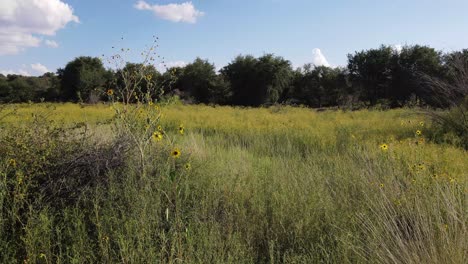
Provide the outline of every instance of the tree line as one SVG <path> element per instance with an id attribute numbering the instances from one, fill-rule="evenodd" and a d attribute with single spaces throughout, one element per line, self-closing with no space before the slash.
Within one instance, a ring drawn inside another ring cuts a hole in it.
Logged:
<path id="1" fill-rule="evenodd" d="M 424 77 L 439 79 L 449 82 L 454 78 L 453 59 L 461 57 L 468 61 L 468 49 L 448 53 L 444 53 L 428 46 L 415 45 L 405 46 L 399 51 L 391 46 L 382 45 L 378 48 L 360 51 L 348 55 L 347 65 L 343 67 L 330 67 L 308 64 L 294 70 L 291 62 L 278 55 L 268 54 L 258 57 L 247 55 L 239 55 L 217 72 L 213 63 L 200 58 L 183 67 L 174 67 L 161 74 L 154 66 L 144 65 L 146 75 L 151 76 L 138 83 L 142 91 L 150 86 L 160 89 L 159 97 L 177 95 L 187 102 L 196 103 L 228 105 L 255 106 L 279 104 L 305 105 L 311 107 L 329 107 L 342 106 L 359 108 L 369 106 L 382 105 L 388 107 L 399 107 L 411 104 L 425 104 L 435 106 L 444 106 L 434 93 L 425 87 Z M 101 59 L 93 57 L 77 57 L 55 73 L 47 73 L 38 77 L 11 75 L 5 76 L 0 74 L 0 102 L 50 101 L 55 102 L 84 102 L 93 103 L 108 99 L 105 92 L 109 89 L 119 90 L 123 87 L 122 72 L 131 72 L 143 65 L 128 62 L 124 68 L 116 70 L 106 69 Z"/>

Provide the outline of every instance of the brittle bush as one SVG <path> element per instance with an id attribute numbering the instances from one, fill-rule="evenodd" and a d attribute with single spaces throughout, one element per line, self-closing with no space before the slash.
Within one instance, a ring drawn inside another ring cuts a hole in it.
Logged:
<path id="1" fill-rule="evenodd" d="M 463 263 L 468 257 L 468 230 L 467 189 L 468 155 L 465 150 L 448 145 L 431 143 L 431 124 L 408 109 L 382 111 L 364 110 L 352 112 L 332 111 L 317 112 L 311 109 L 295 107 L 243 108 L 223 106 L 183 105 L 162 106 L 162 125 L 165 132 L 178 138 L 184 164 L 190 163 L 190 168 L 179 175 L 166 175 L 170 166 L 179 161 L 153 153 L 154 159 L 148 170 L 150 177 L 138 180 L 138 170 L 130 164 L 118 171 L 110 171 L 106 188 L 98 186 L 81 199 L 80 205 L 68 205 L 59 215 L 45 205 L 39 212 L 30 212 L 22 234 L 15 245 L 22 248 L 7 258 L 4 254 L 2 261 L 29 259 L 44 263 L 90 263 L 146 263 L 150 262 L 177 263 Z M 0 124 L 6 127 L 19 124 L 33 113 L 47 113 L 49 119 L 64 125 L 82 122 L 87 123 L 96 142 L 110 140 L 113 136 L 108 122 L 114 113 L 107 104 L 85 106 L 70 104 L 9 105 L 17 111 L 3 119 Z M 0 252 L 11 252 L 11 241 L 0 240 Z M 181 123 L 184 128 L 184 135 L 177 133 Z M 389 147 L 381 150 L 382 143 Z M 422 135 L 414 134 L 419 129 Z"/>

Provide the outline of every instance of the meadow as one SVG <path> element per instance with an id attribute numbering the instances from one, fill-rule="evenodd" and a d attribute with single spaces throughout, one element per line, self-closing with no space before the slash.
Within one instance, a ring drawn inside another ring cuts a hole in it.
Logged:
<path id="1" fill-rule="evenodd" d="M 343 111 L 331 110 L 320 112 L 307 108 L 284 106 L 257 108 L 171 104 L 144 106 L 130 127 L 114 118 L 116 109 L 109 105 L 44 104 L 4 105 L 0 117 L 0 263 L 466 263 L 468 256 L 468 153 L 461 148 L 432 141 L 434 131 L 430 121 L 413 109 Z M 122 128 L 138 132 L 143 139 L 132 144 L 121 134 Z M 147 112 L 156 109 L 154 123 Z"/>

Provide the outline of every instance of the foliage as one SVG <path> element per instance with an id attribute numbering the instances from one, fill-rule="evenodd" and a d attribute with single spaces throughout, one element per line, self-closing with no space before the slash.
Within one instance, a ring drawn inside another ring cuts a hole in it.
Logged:
<path id="1" fill-rule="evenodd" d="M 319 262 L 342 263 L 463 263 L 467 256 L 468 218 L 466 210 L 467 170 L 467 152 L 450 146 L 434 144 L 429 141 L 432 127 L 422 116 L 409 115 L 412 111 L 403 109 L 384 111 L 361 110 L 352 112 L 332 111 L 318 112 L 305 108 L 275 106 L 270 108 L 246 109 L 227 107 L 168 105 L 156 111 L 156 105 L 141 104 L 134 117 L 135 136 L 152 137 L 144 132 L 147 114 L 164 112 L 164 117 L 158 121 L 167 137 L 174 141 L 183 155 L 175 159 L 168 153 L 173 147 L 169 141 L 153 141 L 146 150 L 144 175 L 141 170 L 137 147 L 132 143 L 121 165 L 107 169 L 85 189 L 67 203 L 50 203 L 50 195 L 31 200 L 32 204 L 20 205 L 18 197 L 10 194 L 28 182 L 52 173 L 47 164 L 61 164 L 61 157 L 81 157 L 81 151 L 66 151 L 67 155 L 58 155 L 69 148 L 94 153 L 103 146 L 133 142 L 116 136 L 115 121 L 107 123 L 123 105 L 116 103 L 82 107 L 72 104 L 47 104 L 15 105 L 17 112 L 1 120 L 1 139 L 13 136 L 26 142 L 27 150 L 17 146 L 14 140 L 5 140 L 1 146 L 14 152 L 2 156 L 0 195 L 2 214 L 0 225 L 0 262 L 131 263 L 163 262 L 212 263 L 315 263 Z M 47 120 L 55 120 L 54 127 L 62 129 L 76 122 L 87 122 L 89 137 L 82 138 L 78 134 L 55 137 L 56 133 L 35 133 L 33 123 L 45 127 L 49 122 L 21 122 L 29 133 L 8 134 L 19 125 L 18 120 L 25 120 L 33 112 L 48 113 Z M 87 168 L 93 168 L 108 156 L 102 154 L 89 157 Z M 77 186 L 65 172 L 63 186 Z M 55 146 L 44 161 L 40 158 L 48 146 Z M 181 122 L 186 130 L 184 135 L 179 133 Z M 29 171 L 33 174 L 20 174 Z"/>
<path id="2" fill-rule="evenodd" d="M 428 103 L 434 103 L 433 94 L 427 92 L 427 91 L 424 87 L 424 83 L 420 77 L 423 74 L 429 75 L 435 77 L 441 77 L 442 71 L 442 58 L 441 53 L 432 48 L 425 46 L 416 45 L 414 46 L 404 46 L 396 59 L 396 62 L 393 69 L 392 87 L 390 97 L 396 106 L 398 101 L 401 107 L 401 102 L 407 101 L 413 95 L 417 95 L 424 101 Z"/>
<path id="3" fill-rule="evenodd" d="M 165 61 L 156 51 L 157 38 L 150 53 L 136 54 L 129 49 L 112 47 L 120 52 L 108 58 L 106 66 L 113 66 L 105 70 L 101 60 L 106 58 L 80 57 L 68 63 L 66 67 L 58 70 L 56 74 L 48 73 L 38 77 L 30 77 L 14 75 L 0 76 L 0 102 L 57 101 L 94 103 L 108 99 L 104 92 L 109 89 L 113 89 L 121 96 L 125 95 L 127 103 L 134 102 L 132 91 L 122 91 L 129 84 L 143 93 L 150 89 L 154 91 L 152 99 L 156 100 L 176 96 L 186 103 L 199 103 L 225 105 L 259 106 L 282 103 L 320 108 L 325 107 L 338 107 L 344 109 L 358 109 L 372 107 L 381 109 L 408 106 L 448 107 L 448 103 L 441 103 L 439 99 L 427 85 L 424 76 L 452 83 L 456 70 L 451 65 L 454 57 L 468 55 L 466 50 L 444 53 L 428 46 L 417 45 L 405 46 L 398 50 L 390 46 L 383 45 L 375 49 L 364 50 L 349 54 L 346 68 L 306 65 L 293 72 L 291 62 L 279 56 L 268 54 L 258 57 L 239 55 L 217 73 L 213 62 L 198 58 L 184 67 L 174 67 L 157 71 L 155 60 L 164 60 L 156 65 L 167 67 Z M 142 63 L 128 63 L 128 59 L 133 60 L 141 55 Z M 125 77 L 122 73 L 129 73 Z"/>
<path id="4" fill-rule="evenodd" d="M 452 53 L 446 60 L 446 66 L 449 70 L 447 73 L 449 78 L 443 79 L 426 74 L 421 76 L 425 82 L 428 92 L 434 95 L 433 101 L 439 106 L 445 106 L 449 110 L 441 113 L 432 109 L 425 110 L 425 114 L 429 116 L 438 127 L 438 132 L 436 135 L 439 141 L 447 141 L 468 149 L 468 57 L 466 52 Z"/>
<path id="5" fill-rule="evenodd" d="M 390 93 L 392 77 L 392 61 L 396 52 L 391 46 L 382 46 L 378 49 L 369 49 L 371 50 L 356 52 L 354 55 L 348 54 L 348 67 L 350 78 L 353 83 L 353 86 L 357 93 L 363 101 L 368 101 L 372 104 L 375 104 L 378 99 L 388 98 Z"/>
<path id="6" fill-rule="evenodd" d="M 204 60 L 197 58 L 194 62 L 189 64 L 185 66 L 183 71 L 181 75 L 178 79 L 178 82 L 185 93 L 186 91 L 190 96 L 194 98 L 196 103 L 205 103 L 218 102 L 222 100 L 217 98 L 218 93 L 217 91 L 222 89 L 220 82 L 220 77 L 217 77 L 214 64 L 209 63 L 208 60 Z"/>
<path id="7" fill-rule="evenodd" d="M 221 70 L 222 75 L 230 82 L 232 93 L 232 102 L 237 105 L 254 106 L 258 106 L 264 104 L 272 104 L 278 102 L 284 90 L 289 86 L 292 75 L 292 70 L 289 62 L 281 57 L 277 57 L 272 54 L 267 54 L 257 59 L 251 56 L 239 56 Z"/>
<path id="8" fill-rule="evenodd" d="M 94 101 L 93 99 L 105 90 L 101 87 L 106 83 L 106 71 L 100 59 L 91 57 L 78 57 L 67 64 L 63 70 L 60 70 L 61 88 L 61 93 L 64 100 L 77 101 Z"/>
<path id="9" fill-rule="evenodd" d="M 293 89 L 289 95 L 294 101 L 314 107 L 333 106 L 337 106 L 344 95 L 346 94 L 343 88 L 347 87 L 345 75 L 342 69 L 336 68 L 332 68 L 324 66 L 314 67 L 309 64 L 304 66 L 304 68 L 297 71 L 294 80 Z"/>

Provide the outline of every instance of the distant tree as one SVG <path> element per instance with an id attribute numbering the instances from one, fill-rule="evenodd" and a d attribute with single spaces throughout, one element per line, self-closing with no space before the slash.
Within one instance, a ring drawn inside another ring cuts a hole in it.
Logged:
<path id="1" fill-rule="evenodd" d="M 64 100 L 69 100 L 76 101 L 80 99 L 87 101 L 102 93 L 102 87 L 106 82 L 106 70 L 99 58 L 87 57 L 79 57 L 68 63 L 64 69 L 59 71 L 59 74 L 61 78 L 61 95 Z"/>
<path id="2" fill-rule="evenodd" d="M 258 89 L 260 85 L 259 81 L 257 78 L 256 67 L 258 63 L 258 60 L 252 56 L 241 56 L 241 55 L 237 57 L 230 63 L 221 70 L 222 75 L 230 82 L 233 93 L 232 99 L 232 103 L 238 105 L 249 105 L 253 106 L 262 104 L 260 91 Z"/>
<path id="3" fill-rule="evenodd" d="M 392 88 L 389 95 L 390 99 L 395 102 L 404 102 L 409 99 L 411 95 L 415 95 L 424 100 L 425 101 L 431 101 L 431 94 L 426 93 L 420 78 L 421 74 L 434 76 L 435 77 L 441 77 L 442 71 L 442 58 L 441 53 L 427 46 L 413 45 L 415 46 L 404 46 L 403 48 L 396 58 L 392 71 Z"/>
<path id="4" fill-rule="evenodd" d="M 28 81 L 28 77 L 21 76 L 17 75 L 8 75 L 8 83 L 11 90 L 9 96 L 7 100 L 10 102 L 23 102 L 32 101 L 36 98 L 36 94 L 35 87 L 29 82 Z"/>
<path id="5" fill-rule="evenodd" d="M 323 66 L 314 67 L 310 64 L 306 64 L 303 68 L 299 69 L 296 73 L 296 77 L 294 83 L 294 91 L 291 95 L 294 101 L 314 107 L 333 106 L 338 105 L 339 98 L 346 94 L 346 85 L 345 74 L 342 69 Z"/>
<path id="6" fill-rule="evenodd" d="M 228 65 L 221 70 L 222 75 L 230 82 L 232 93 L 232 102 L 237 105 L 258 106 L 264 104 L 269 104 L 278 102 L 285 89 L 289 87 L 293 74 L 290 62 L 280 57 L 275 56 L 271 54 L 267 54 L 257 59 L 252 56 L 238 56 Z"/>
<path id="7" fill-rule="evenodd" d="M 389 96 L 392 82 L 392 72 L 394 60 L 398 53 L 391 47 L 382 45 L 380 48 L 357 52 L 354 54 L 348 54 L 348 66 L 350 80 L 352 81 L 354 91 L 357 93 L 361 100 L 368 101 L 372 104 L 376 103 L 378 99 L 388 98 Z"/>
<path id="8" fill-rule="evenodd" d="M 120 96 L 124 96 L 123 97 L 125 101 L 130 102 L 134 100 L 134 92 L 140 93 L 144 94 L 151 90 L 151 94 L 155 95 L 160 93 L 160 87 L 159 82 L 161 75 L 153 65 L 146 65 L 139 63 L 127 63 L 124 68 L 116 71 L 114 80 L 111 86 L 115 88 Z"/>
<path id="9" fill-rule="evenodd" d="M 11 88 L 8 82 L 7 77 L 1 74 L 0 75 L 0 102 L 8 102 L 11 92 Z"/>
<path id="10" fill-rule="evenodd" d="M 171 67 L 169 68 L 159 76 L 158 80 L 158 86 L 161 90 L 164 95 L 166 96 L 181 95 L 182 92 L 184 92 L 180 81 L 186 67 L 182 67 L 178 66 L 176 67 Z"/>
<path id="11" fill-rule="evenodd" d="M 182 90 L 189 94 L 198 103 L 221 103 L 225 102 L 229 92 L 226 84 L 221 77 L 216 74 L 215 66 L 207 60 L 197 58 L 195 61 L 185 66 L 179 78 L 178 83 Z"/>

